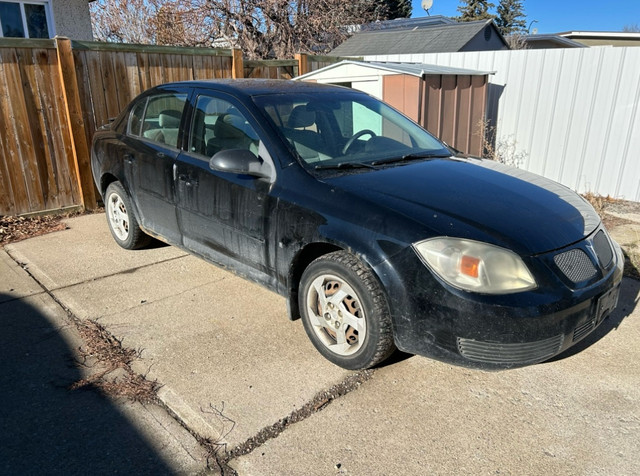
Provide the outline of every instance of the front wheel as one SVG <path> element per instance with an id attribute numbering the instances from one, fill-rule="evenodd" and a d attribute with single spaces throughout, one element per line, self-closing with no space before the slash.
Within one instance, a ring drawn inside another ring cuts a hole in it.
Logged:
<path id="1" fill-rule="evenodd" d="M 113 182 L 107 188 L 105 195 L 105 202 L 107 219 L 110 231 L 116 242 L 123 248 L 131 250 L 141 248 L 149 243 L 150 237 L 141 230 L 132 209 L 130 199 L 120 182 Z"/>
<path id="2" fill-rule="evenodd" d="M 369 268 L 354 256 L 344 251 L 338 251 L 321 257 L 312 262 L 304 272 L 300 281 L 299 306 L 306 333 L 318 351 L 326 358 L 338 366 L 352 370 L 366 369 L 374 366 L 390 356 L 395 349 L 387 301 L 379 283 Z"/>

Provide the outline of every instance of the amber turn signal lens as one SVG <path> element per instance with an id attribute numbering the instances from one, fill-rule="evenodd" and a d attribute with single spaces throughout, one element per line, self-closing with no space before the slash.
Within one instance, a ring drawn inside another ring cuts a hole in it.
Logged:
<path id="1" fill-rule="evenodd" d="M 479 269 L 480 259 L 467 255 L 463 255 L 460 262 L 460 271 L 461 273 L 474 278 L 477 278 L 479 274 Z"/>

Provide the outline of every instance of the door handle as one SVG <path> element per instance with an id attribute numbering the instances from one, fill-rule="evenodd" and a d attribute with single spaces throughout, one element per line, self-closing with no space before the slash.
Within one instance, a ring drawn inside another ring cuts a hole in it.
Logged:
<path id="1" fill-rule="evenodd" d="M 128 154 L 124 154 L 123 158 L 128 164 L 132 164 L 134 158 L 132 154 L 126 153 Z"/>
<path id="2" fill-rule="evenodd" d="M 158 152 L 157 154 L 156 152 L 156 157 L 160 159 L 164 159 L 166 156 L 167 155 L 162 152 Z"/>

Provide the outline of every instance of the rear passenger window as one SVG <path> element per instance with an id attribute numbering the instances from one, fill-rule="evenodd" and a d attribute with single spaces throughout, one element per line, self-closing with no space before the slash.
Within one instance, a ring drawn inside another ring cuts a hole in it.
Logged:
<path id="1" fill-rule="evenodd" d="M 130 119 L 129 132 L 133 135 L 140 135 L 145 138 L 155 142 L 178 148 L 178 135 L 181 118 L 187 99 L 187 94 L 167 94 L 148 98 L 145 109 L 144 102 L 135 106 Z M 135 122 L 139 108 L 144 109 L 144 113 L 139 132 L 136 134 L 137 126 Z"/>

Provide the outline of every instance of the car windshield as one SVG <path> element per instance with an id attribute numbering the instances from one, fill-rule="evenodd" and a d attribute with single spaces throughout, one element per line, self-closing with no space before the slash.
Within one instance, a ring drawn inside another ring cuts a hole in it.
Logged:
<path id="1" fill-rule="evenodd" d="M 316 169 L 333 168 L 370 168 L 383 164 L 434 157 L 448 157 L 452 153 L 446 146 L 423 129 L 384 103 L 364 94 L 347 90 L 335 90 L 324 92 L 283 94 L 256 96 L 254 101 L 270 119 L 304 164 Z"/>

